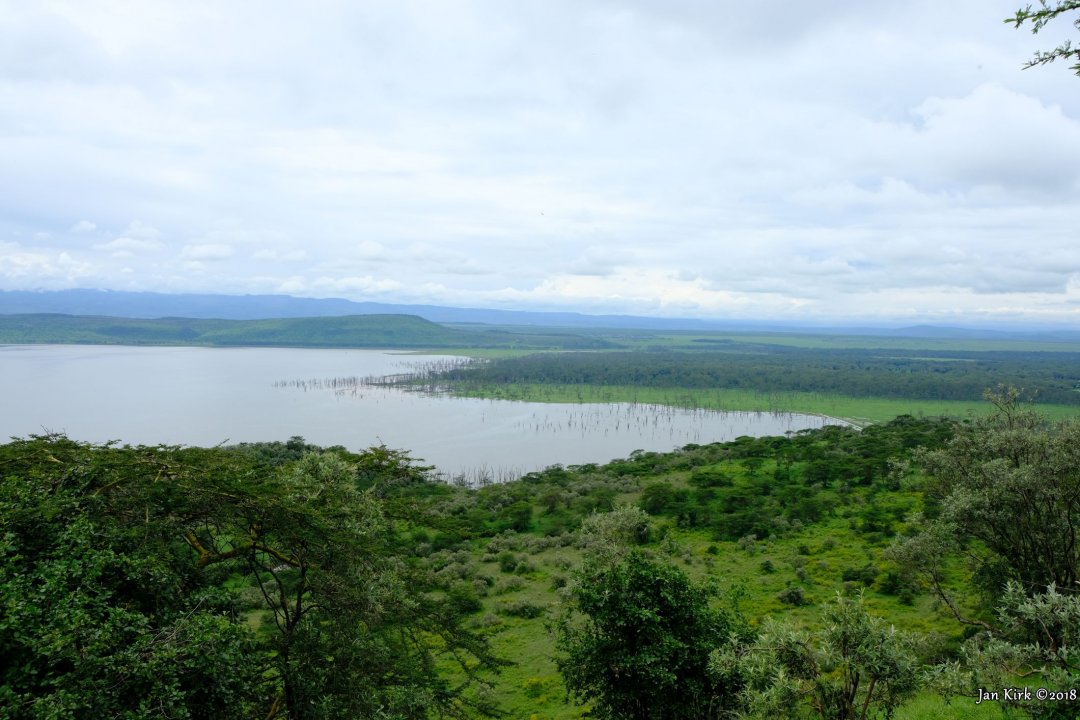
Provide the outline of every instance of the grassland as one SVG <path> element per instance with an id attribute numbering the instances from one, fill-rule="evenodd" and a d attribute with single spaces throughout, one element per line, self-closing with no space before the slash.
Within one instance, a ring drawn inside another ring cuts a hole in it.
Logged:
<path id="1" fill-rule="evenodd" d="M 819 431 L 797 439 L 736 443 L 667 454 L 647 453 L 605 465 L 545 471 L 511 484 L 471 490 L 471 507 L 504 507 L 512 499 L 529 504 L 532 518 L 527 527 L 475 539 L 466 544 L 433 552 L 427 559 L 437 573 L 469 580 L 481 599 L 470 624 L 489 638 L 495 651 L 514 662 L 494 680 L 493 696 L 512 719 L 563 720 L 585 717 L 587 709 L 567 700 L 554 659 L 557 655 L 548 623 L 565 609 L 566 588 L 584 554 L 577 534 L 560 532 L 554 520 L 567 512 L 586 512 L 590 498 L 603 497 L 606 508 L 627 504 L 652 508 L 653 530 L 650 550 L 697 581 L 713 586 L 718 607 L 734 608 L 756 628 L 769 617 L 812 629 L 819 625 L 822 605 L 841 592 L 849 596 L 862 592 L 868 609 L 903 631 L 919 634 L 925 663 L 949 658 L 959 646 L 964 630 L 930 594 L 908 594 L 893 587 L 885 551 L 894 533 L 904 533 L 910 513 L 922 509 L 921 478 L 915 474 L 894 490 L 886 490 L 880 479 L 865 485 L 829 482 L 812 493 L 828 509 L 819 520 L 801 522 L 790 516 L 796 504 L 778 499 L 750 513 L 763 530 L 737 538 L 725 538 L 729 521 L 716 516 L 709 528 L 687 517 L 693 498 L 715 503 L 726 493 L 759 497 L 763 487 L 805 487 L 802 464 L 796 461 L 797 473 L 781 481 L 779 458 L 801 442 L 804 452 L 831 452 L 847 442 L 853 458 L 885 452 L 905 430 L 890 425 L 872 433 L 870 440 L 842 430 L 812 447 L 806 441 L 831 434 Z M 959 697 L 948 703 L 927 690 L 905 706 L 896 717 L 911 720 L 934 718 L 973 720 L 1007 717 L 993 703 L 977 706 L 971 698 Z M 707 493 L 695 479 L 702 471 L 731 483 Z M 659 486 L 675 500 L 663 507 L 651 506 L 646 499 Z M 803 601 L 795 605 L 780 599 L 793 586 L 803 592 Z M 967 581 L 962 565 L 952 570 L 956 582 Z M 973 598 L 962 609 L 973 614 L 980 612 Z M 930 421 L 913 427 L 934 428 Z"/>
<path id="2" fill-rule="evenodd" d="M 722 411 L 785 412 L 821 415 L 846 421 L 858 426 L 887 421 L 901 415 L 924 417 L 943 416 L 961 418 L 989 413 L 988 403 L 980 401 L 962 401 L 851 397 L 810 392 L 768 393 L 746 390 L 642 387 L 636 386 L 556 385 L 516 383 L 475 388 L 464 388 L 454 392 L 465 397 L 551 403 L 637 403 Z M 1038 410 L 1054 419 L 1064 419 L 1080 415 L 1080 406 L 1038 404 Z"/>

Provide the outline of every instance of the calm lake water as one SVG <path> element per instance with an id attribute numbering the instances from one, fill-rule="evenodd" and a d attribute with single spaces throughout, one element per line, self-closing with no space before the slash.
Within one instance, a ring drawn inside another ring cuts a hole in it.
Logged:
<path id="1" fill-rule="evenodd" d="M 252 349 L 36 345 L 0 347 L 0 439 L 60 431 L 75 439 L 94 442 L 114 440 L 132 444 L 211 445 L 249 441 L 285 440 L 297 434 L 318 445 L 341 445 L 356 450 L 379 444 L 404 450 L 449 474 L 488 468 L 496 473 L 529 471 L 555 464 L 599 463 L 629 455 L 635 449 L 666 451 L 691 443 L 722 441 L 745 435 L 774 435 L 823 425 L 827 420 L 816 416 L 769 413 L 692 411 L 631 404 L 560 405 L 428 396 L 385 388 L 363 388 L 354 394 L 277 385 L 288 381 L 404 373 L 423 362 L 439 359 L 438 355 L 410 355 L 374 350 Z"/>

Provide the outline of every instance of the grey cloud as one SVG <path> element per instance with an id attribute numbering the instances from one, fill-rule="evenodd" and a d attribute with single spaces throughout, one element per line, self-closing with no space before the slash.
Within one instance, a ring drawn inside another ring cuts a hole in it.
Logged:
<path id="1" fill-rule="evenodd" d="M 120 15 L 95 2 L 20 7 L 1 34 L 0 90 L 0 237 L 20 240 L 20 282 L 76 282 L 58 268 L 61 252 L 88 285 L 248 292 L 255 289 L 427 301 L 658 312 L 847 314 L 853 312 L 976 312 L 1006 295 L 1019 312 L 1047 313 L 1074 300 L 1064 284 L 1075 273 L 1080 101 L 1075 79 L 1054 69 L 1020 73 L 1031 39 L 1002 26 L 1000 13 L 979 0 L 895 4 L 831 2 L 778 8 L 725 2 L 533 3 L 320 3 L 299 11 L 288 3 L 202 4 L 149 0 Z M 177 258 L 193 264 L 187 273 L 168 265 Z"/>

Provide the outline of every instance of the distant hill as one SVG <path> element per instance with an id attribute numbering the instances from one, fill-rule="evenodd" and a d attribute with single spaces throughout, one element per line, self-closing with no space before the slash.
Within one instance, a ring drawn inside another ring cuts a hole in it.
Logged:
<path id="1" fill-rule="evenodd" d="M 89 344 L 313 347 L 354 348 L 462 348 L 595 349 L 610 347 L 606 341 L 565 333 L 543 333 L 514 334 L 493 330 L 473 330 L 448 327 L 411 315 L 375 315 L 247 320 L 192 318 L 160 318 L 154 319 L 52 314 L 0 315 L 0 344 Z"/>
<path id="2" fill-rule="evenodd" d="M 922 325 L 903 327 L 844 327 L 737 320 L 706 320 L 686 318 L 658 318 L 624 315 L 593 315 L 571 312 L 546 312 L 358 302 L 337 298 L 305 298 L 277 295 L 175 294 L 78 289 L 57 291 L 0 291 L 0 315 L 53 313 L 81 316 L 105 316 L 142 319 L 169 318 L 256 320 L 374 315 L 411 315 L 436 323 L 464 325 L 471 324 L 578 329 L 633 329 L 658 331 L 725 332 L 790 332 L 800 334 L 924 338 L 1011 340 L 1063 342 L 1080 340 L 1080 330 L 1049 328 L 1015 329 L 979 329 Z"/>
<path id="3" fill-rule="evenodd" d="M 360 302 L 336 298 L 305 298 L 277 295 L 172 294 L 93 290 L 65 290 L 61 291 L 0 291 L 0 314 L 27 314 L 52 313 L 139 318 L 175 317 L 240 320 L 382 314 L 413 315 L 438 323 L 469 323 L 563 327 L 706 330 L 724 328 L 751 328 L 751 323 L 721 323 L 690 319 L 673 319 L 612 315 L 591 315 L 569 312 L 539 312 Z"/>

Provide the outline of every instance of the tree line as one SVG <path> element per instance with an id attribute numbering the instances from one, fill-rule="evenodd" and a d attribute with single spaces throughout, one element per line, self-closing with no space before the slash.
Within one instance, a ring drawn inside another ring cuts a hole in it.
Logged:
<path id="1" fill-rule="evenodd" d="M 948 400 L 980 400 L 986 388 L 1002 385 L 1023 388 L 1026 398 L 1041 402 L 1074 405 L 1080 404 L 1080 354 L 1033 352 L 952 352 L 848 349 L 832 350 L 747 345 L 725 351 L 678 352 L 674 351 L 642 352 L 617 351 L 546 353 L 503 359 L 438 371 L 423 381 L 429 384 L 449 383 L 459 389 L 474 390 L 494 385 L 527 384 L 618 386 L 698 389 L 745 389 L 764 393 L 809 392 L 859 397 Z"/>

